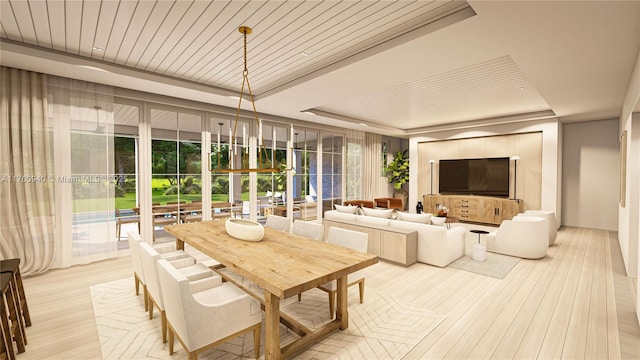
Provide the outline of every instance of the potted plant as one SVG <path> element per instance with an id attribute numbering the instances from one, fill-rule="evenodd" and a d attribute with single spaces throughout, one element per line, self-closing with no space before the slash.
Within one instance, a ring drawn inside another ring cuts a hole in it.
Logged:
<path id="1" fill-rule="evenodd" d="M 393 160 L 386 166 L 385 171 L 389 183 L 393 185 L 394 189 L 394 197 L 402 199 L 403 208 L 406 208 L 408 198 L 408 194 L 406 190 L 401 187 L 409 181 L 409 160 L 406 156 L 407 150 L 403 151 L 398 151 L 393 158 Z"/>

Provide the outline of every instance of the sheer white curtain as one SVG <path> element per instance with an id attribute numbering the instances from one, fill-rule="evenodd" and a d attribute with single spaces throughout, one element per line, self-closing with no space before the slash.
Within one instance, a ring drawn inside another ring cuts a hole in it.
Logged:
<path id="1" fill-rule="evenodd" d="M 380 195 L 378 192 L 380 188 L 381 181 L 381 164 L 382 150 L 381 135 L 353 130 L 347 130 L 347 154 L 345 174 L 346 182 L 346 199 L 359 199 L 372 200 Z"/>
<path id="2" fill-rule="evenodd" d="M 54 150 L 57 161 L 55 166 L 56 184 L 57 233 L 60 245 L 55 267 L 87 263 L 117 256 L 118 244 L 115 233 L 114 209 L 115 205 L 114 150 L 113 87 L 70 79 L 51 76 L 47 79 L 50 100 L 49 115 L 54 131 Z"/>
<path id="3" fill-rule="evenodd" d="M 380 134 L 365 133 L 364 140 L 364 145 L 362 149 L 363 176 L 362 179 L 362 195 L 363 199 L 373 199 L 380 196 L 379 191 L 381 184 L 384 180 L 382 173 L 382 139 Z"/>
<path id="4" fill-rule="evenodd" d="M 44 272 L 52 267 L 55 253 L 54 224 L 54 185 L 50 126 L 46 115 L 47 109 L 47 79 L 45 75 L 1 66 L 2 89 L 1 93 L 0 160 L 1 167 L 0 192 L 0 207 L 2 211 L 0 218 L 0 259 L 21 258 L 21 272 L 26 275 Z"/>
<path id="5" fill-rule="evenodd" d="M 362 192 L 363 165 L 362 151 L 364 147 L 364 132 L 355 130 L 346 130 L 346 153 L 344 179 L 346 186 L 346 195 L 345 199 L 349 200 L 358 199 L 367 199 Z"/>

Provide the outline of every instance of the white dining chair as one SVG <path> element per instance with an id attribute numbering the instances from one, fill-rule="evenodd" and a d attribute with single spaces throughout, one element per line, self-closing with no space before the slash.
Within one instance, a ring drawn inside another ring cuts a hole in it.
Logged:
<path id="1" fill-rule="evenodd" d="M 199 353 L 214 347 L 231 339 L 249 332 L 253 332 L 255 358 L 259 358 L 262 314 L 259 302 L 228 281 L 223 283 L 218 279 L 208 278 L 195 282 L 191 282 L 168 262 L 160 259 L 157 263 L 159 276 L 166 312 L 169 335 L 169 354 L 174 355 L 174 340 L 176 336 L 188 355 L 188 359 L 197 359 Z"/>
<path id="2" fill-rule="evenodd" d="M 143 242 L 139 232 L 134 231 L 130 231 L 127 233 L 129 246 L 130 249 L 134 274 L 135 292 L 137 297 L 139 294 L 139 288 L 141 284 L 143 288 L 144 306 L 146 312 L 148 309 L 148 297 L 145 276 L 140 259 L 139 243 Z M 188 257 L 190 256 L 183 251 L 176 251 L 174 244 L 165 244 L 154 244 L 153 248 L 161 254 L 161 257 L 171 260 L 175 260 Z"/>
<path id="3" fill-rule="evenodd" d="M 154 304 L 160 313 L 161 317 L 162 340 L 165 344 L 167 340 L 167 324 L 161 286 L 159 280 L 157 266 L 157 261 L 161 259 L 160 254 L 147 243 L 142 242 L 139 244 L 140 258 L 145 277 L 147 288 L 149 319 L 153 319 L 153 312 Z M 184 276 L 191 281 L 195 281 L 211 277 L 221 278 L 204 264 L 196 263 L 194 259 L 190 257 L 175 260 L 168 262 L 174 267 Z"/>
<path id="4" fill-rule="evenodd" d="M 368 234 L 361 232 L 334 227 L 330 227 L 327 236 L 327 242 L 365 253 L 367 252 L 368 244 Z M 364 289 L 365 281 L 363 271 L 360 270 L 355 272 L 348 274 L 347 279 L 348 287 L 358 284 L 359 288 L 359 298 L 361 305 L 364 300 Z M 334 280 L 319 286 L 318 288 L 328 293 L 329 299 L 330 316 L 334 316 L 335 312 L 335 304 L 337 295 L 337 281 Z"/>
<path id="5" fill-rule="evenodd" d="M 271 228 L 286 232 L 290 232 L 291 224 L 289 218 L 271 214 L 269 214 L 266 220 L 265 227 Z"/>
<path id="6" fill-rule="evenodd" d="M 309 221 L 295 220 L 292 227 L 292 233 L 309 238 L 314 240 L 318 240 L 322 241 L 323 239 L 324 228 L 323 224 Z"/>

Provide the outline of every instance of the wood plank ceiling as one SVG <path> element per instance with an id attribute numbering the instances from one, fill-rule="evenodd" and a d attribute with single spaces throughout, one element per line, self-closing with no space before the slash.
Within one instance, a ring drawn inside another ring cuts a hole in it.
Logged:
<path id="1" fill-rule="evenodd" d="M 237 30 L 239 25 L 248 25 L 254 30 L 247 40 L 250 76 L 252 90 L 257 94 L 263 93 L 424 25 L 452 11 L 468 6 L 465 2 L 443 1 L 344 1 L 149 1 L 114 0 L 110 1 L 14 1 L 1 1 L 0 16 L 2 37 L 13 41 L 146 71 L 226 89 L 239 90 L 242 82 L 243 48 L 242 34 Z"/>
<path id="2" fill-rule="evenodd" d="M 155 0 L 0 0 L 0 61 L 3 65 L 203 102 L 231 109 L 237 107 L 237 95 L 242 84 L 243 40 L 238 27 L 244 25 L 254 28 L 247 40 L 249 77 L 259 112 L 265 115 L 399 136 L 407 136 L 448 127 L 474 125 L 495 121 L 516 121 L 557 116 L 566 122 L 596 120 L 619 116 L 639 47 L 640 2 L 583 1 L 557 2 L 522 1 L 500 2 L 478 0 L 388 1 L 300 1 L 266 0 L 255 1 Z M 241 108 L 251 110 L 246 101 Z"/>

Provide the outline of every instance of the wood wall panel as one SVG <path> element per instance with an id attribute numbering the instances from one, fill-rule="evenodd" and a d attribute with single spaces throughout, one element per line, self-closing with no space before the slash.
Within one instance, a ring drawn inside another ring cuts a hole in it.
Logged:
<path id="1" fill-rule="evenodd" d="M 439 186 L 438 182 L 439 170 L 438 161 L 442 159 L 451 159 L 497 157 L 509 157 L 517 154 L 521 159 L 517 163 L 516 197 L 524 200 L 524 209 L 541 209 L 542 179 L 542 131 L 516 134 L 424 142 L 418 143 L 419 160 L 419 174 L 418 193 L 420 200 L 423 195 L 430 194 L 430 185 L 431 176 L 429 159 L 435 160 L 433 168 L 433 194 L 439 193 Z M 514 174 L 514 162 L 511 160 L 510 171 L 510 197 L 513 198 Z"/>

